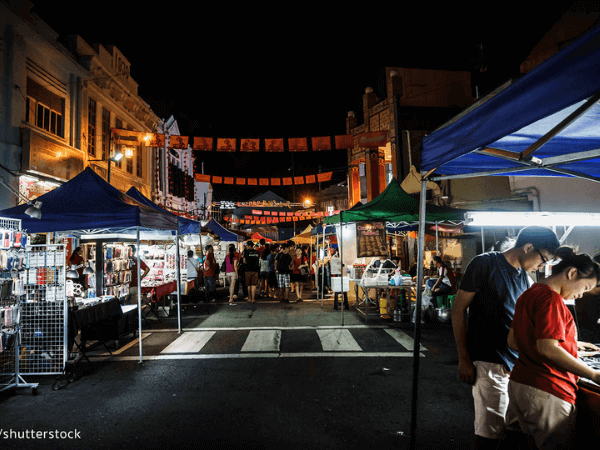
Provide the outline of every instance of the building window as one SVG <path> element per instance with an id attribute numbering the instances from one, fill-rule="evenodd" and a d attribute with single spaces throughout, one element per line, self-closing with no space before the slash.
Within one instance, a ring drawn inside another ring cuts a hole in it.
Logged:
<path id="1" fill-rule="evenodd" d="M 140 146 L 136 148 L 136 176 L 142 178 L 142 152 L 144 147 L 140 145 Z"/>
<path id="2" fill-rule="evenodd" d="M 26 112 L 26 122 L 31 124 L 59 137 L 64 137 L 63 114 L 64 116 L 64 98 L 58 96 L 36 82 L 28 78 L 27 83 Z"/>
<path id="3" fill-rule="evenodd" d="M 133 174 L 133 155 L 130 155 L 132 156 L 126 158 L 126 169 L 128 173 Z"/>
<path id="4" fill-rule="evenodd" d="M 95 157 L 96 153 L 96 110 L 97 108 L 96 101 L 89 97 L 88 106 L 88 155 Z"/>
<path id="5" fill-rule="evenodd" d="M 110 147 L 110 113 L 111 112 L 104 108 L 102 110 L 102 155 L 101 159 L 105 160 L 108 159 L 110 152 L 109 145 Z"/>

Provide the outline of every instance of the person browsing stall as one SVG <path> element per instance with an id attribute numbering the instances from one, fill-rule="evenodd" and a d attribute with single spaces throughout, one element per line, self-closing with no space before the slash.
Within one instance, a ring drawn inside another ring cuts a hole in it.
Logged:
<path id="1" fill-rule="evenodd" d="M 555 251 L 560 263 L 552 267 L 552 275 L 536 283 L 522 294 L 517 301 L 514 316 L 507 340 L 509 346 L 518 351 L 519 355 L 511 374 L 508 389 L 510 401 L 506 415 L 507 428 L 512 428 L 517 422 L 521 431 L 532 436 L 538 449 L 572 448 L 575 428 L 576 410 L 575 404 L 578 378 L 584 377 L 600 384 L 600 370 L 594 370 L 578 358 L 578 349 L 600 351 L 598 347 L 591 344 L 577 342 L 577 331 L 574 318 L 564 300 L 577 299 L 597 286 L 600 280 L 600 266 L 585 254 L 576 254 L 572 248 L 564 246 Z"/>
<path id="2" fill-rule="evenodd" d="M 132 261 L 130 271 L 131 269 L 131 280 L 129 284 L 129 294 L 127 299 L 128 303 L 132 304 L 137 303 L 138 289 L 137 264 L 136 249 L 134 245 L 130 245 L 131 252 L 130 261 Z M 149 273 L 150 269 L 140 257 L 140 281 Z"/>
<path id="3" fill-rule="evenodd" d="M 559 243 L 553 231 L 545 227 L 529 226 L 519 232 L 514 247 L 502 252 L 488 252 L 476 256 L 467 267 L 453 305 L 451 319 L 459 358 L 458 371 L 461 381 L 473 386 L 472 393 L 474 400 L 475 417 L 474 430 L 475 436 L 474 449 L 496 448 L 504 432 L 504 420 L 508 403 L 508 378 L 517 356 L 517 352 L 509 348 L 506 341 L 512 320 L 517 299 L 533 283 L 527 272 L 536 270 L 552 260 Z M 469 309 L 468 330 L 466 316 L 467 307 Z"/>
<path id="4" fill-rule="evenodd" d="M 206 254 L 204 262 L 204 284 L 207 296 L 206 300 L 209 302 L 215 302 L 216 296 L 216 273 L 217 265 L 214 257 L 213 248 L 210 244 L 205 247 Z"/>

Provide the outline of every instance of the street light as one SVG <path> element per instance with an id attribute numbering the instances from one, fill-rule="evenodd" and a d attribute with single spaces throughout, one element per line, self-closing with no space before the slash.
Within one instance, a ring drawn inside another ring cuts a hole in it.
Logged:
<path id="1" fill-rule="evenodd" d="M 111 163 L 114 162 L 118 162 L 123 158 L 123 154 L 121 152 L 117 151 L 114 155 L 106 160 L 102 159 L 89 159 L 88 162 L 91 162 L 106 161 L 108 165 L 107 176 L 107 181 L 110 185 L 111 175 Z"/>

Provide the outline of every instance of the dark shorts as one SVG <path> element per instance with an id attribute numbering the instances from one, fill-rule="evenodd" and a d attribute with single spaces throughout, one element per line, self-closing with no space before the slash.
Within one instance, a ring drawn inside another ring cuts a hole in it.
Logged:
<path id="1" fill-rule="evenodd" d="M 245 274 L 245 284 L 248 286 L 254 286 L 258 285 L 258 272 L 251 272 L 247 271 Z"/>
<path id="2" fill-rule="evenodd" d="M 268 279 L 268 276 L 269 272 L 259 272 L 259 279 Z"/>

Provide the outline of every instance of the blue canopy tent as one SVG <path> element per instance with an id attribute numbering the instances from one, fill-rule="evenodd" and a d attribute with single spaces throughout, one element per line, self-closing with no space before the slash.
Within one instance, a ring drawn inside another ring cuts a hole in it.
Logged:
<path id="1" fill-rule="evenodd" d="M 600 27 L 596 26 L 514 83 L 507 83 L 423 139 L 421 162 L 422 181 L 419 231 L 418 286 L 422 285 L 425 216 L 427 207 L 425 202 L 426 182 L 448 179 L 497 175 L 578 177 L 600 182 L 600 130 L 597 126 L 600 110 Z M 417 403 L 420 335 L 420 320 L 415 320 L 410 448 L 416 448 Z M 417 290 L 417 318 L 421 311 L 421 291 Z"/>
<path id="2" fill-rule="evenodd" d="M 25 214 L 28 205 L 22 205 L 0 211 L 0 216 L 22 220 L 22 228 L 29 233 L 37 233 L 67 231 L 74 234 L 88 234 L 99 230 L 103 231 L 136 233 L 138 249 L 141 230 L 177 230 L 177 220 L 173 215 L 164 213 L 139 202 L 115 188 L 105 181 L 90 168 L 87 168 L 72 179 L 61 186 L 37 198 L 35 202 L 41 202 L 41 219 L 32 218 Z M 138 291 L 138 326 L 141 331 L 141 291 Z M 140 272 L 140 252 L 137 251 L 137 275 L 139 286 Z M 142 336 L 139 332 L 139 348 L 140 362 L 142 362 Z M 67 316 L 65 303 L 65 321 Z"/>
<path id="3" fill-rule="evenodd" d="M 177 218 L 179 234 L 181 235 L 186 234 L 200 234 L 202 230 L 200 222 L 176 215 L 163 208 L 156 204 L 146 197 L 134 187 L 131 187 L 126 194 L 137 201 L 158 211 L 175 216 Z"/>
<path id="4" fill-rule="evenodd" d="M 221 240 L 226 241 L 243 242 L 244 238 L 226 229 L 213 219 L 212 218 L 206 223 L 206 228 L 218 235 Z"/>
<path id="5" fill-rule="evenodd" d="M 25 214 L 28 205 L 22 205 L 0 211 L 0 216 L 22 220 L 22 228 L 31 233 L 108 229 L 119 230 L 132 229 L 138 227 L 148 230 L 174 230 L 177 225 L 174 215 L 160 212 L 135 200 L 112 186 L 105 181 L 90 168 L 87 168 L 71 180 L 57 188 L 37 198 L 36 202 L 42 202 L 41 210 L 42 214 L 41 219 L 34 219 Z"/>

